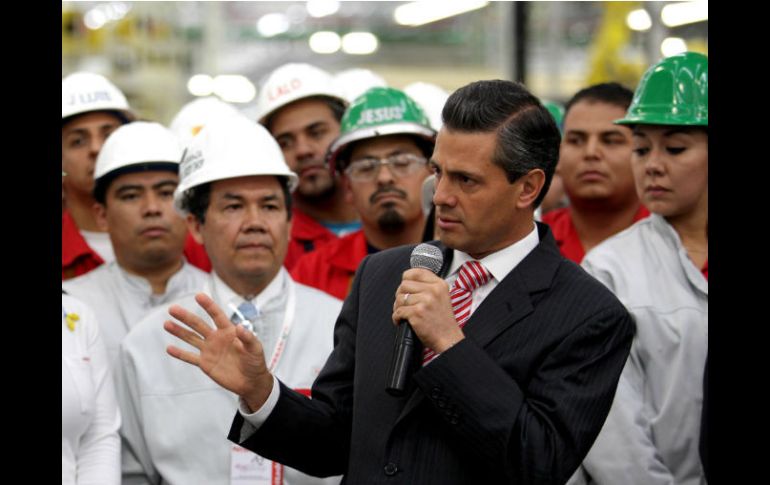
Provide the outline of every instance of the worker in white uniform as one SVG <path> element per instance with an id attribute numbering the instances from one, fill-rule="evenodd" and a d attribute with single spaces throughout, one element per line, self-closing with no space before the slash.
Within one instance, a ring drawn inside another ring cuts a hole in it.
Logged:
<path id="1" fill-rule="evenodd" d="M 708 61 L 705 55 L 688 52 L 666 58 L 651 67 L 641 80 L 625 118 L 615 122 L 632 127 L 633 134 L 632 164 L 638 197 L 652 214 L 597 246 L 587 254 L 582 264 L 587 271 L 608 286 L 626 306 L 636 321 L 637 331 L 629 358 L 620 379 L 612 409 L 598 438 L 571 483 L 646 485 L 698 485 L 706 482 L 699 454 L 704 369 L 708 348 Z"/>
<path id="2" fill-rule="evenodd" d="M 113 382 L 105 350 L 93 312 L 82 302 L 66 294 L 62 294 L 62 485 L 118 485 L 120 481 L 120 441 L 118 433 L 120 419 Z"/>
<path id="3" fill-rule="evenodd" d="M 297 176 L 287 167 L 279 146 L 266 129 L 241 115 L 208 122 L 190 142 L 180 166 L 181 182 L 175 193 L 175 206 L 186 215 L 191 234 L 205 246 L 213 266 L 211 274 L 199 289 L 227 311 L 234 324 L 243 325 L 260 337 L 272 373 L 292 387 L 307 393 L 333 347 L 333 326 L 342 302 L 320 291 L 294 282 L 282 265 L 287 250 L 291 225 L 291 192 L 297 184 Z M 177 340 L 163 329 L 170 304 L 154 310 L 130 332 L 122 344 L 117 388 L 125 423 L 121 431 L 123 442 L 123 483 L 235 485 L 240 484 L 337 484 L 341 477 L 318 479 L 262 458 L 228 441 L 226 436 L 238 398 L 209 380 L 202 372 L 167 355 L 166 347 Z M 197 308 L 197 315 L 213 327 L 213 323 L 190 295 L 173 303 L 184 308 Z"/>
<path id="4" fill-rule="evenodd" d="M 185 220 L 173 207 L 173 193 L 179 182 L 178 169 L 183 150 L 171 131 L 158 123 L 137 121 L 120 127 L 107 140 L 97 159 L 94 175 L 95 180 L 96 218 L 101 227 L 108 231 L 116 259 L 76 278 L 62 282 L 62 287 L 70 294 L 84 301 L 95 311 L 111 363 L 116 360 L 120 343 L 129 330 L 153 308 L 200 288 L 208 275 L 185 261 L 183 250 L 187 229 Z"/>

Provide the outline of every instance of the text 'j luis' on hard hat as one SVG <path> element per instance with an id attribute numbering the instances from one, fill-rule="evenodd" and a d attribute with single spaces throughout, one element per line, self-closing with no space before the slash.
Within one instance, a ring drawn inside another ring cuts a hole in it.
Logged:
<path id="1" fill-rule="evenodd" d="M 76 72 L 62 79 L 62 120 L 77 115 L 95 111 L 115 111 L 123 115 L 127 121 L 136 119 L 123 93 L 112 83 L 102 75 L 86 72 Z"/>

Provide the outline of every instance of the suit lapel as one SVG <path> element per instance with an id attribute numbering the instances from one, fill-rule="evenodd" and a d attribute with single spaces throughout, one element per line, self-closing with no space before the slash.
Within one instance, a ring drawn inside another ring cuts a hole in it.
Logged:
<path id="1" fill-rule="evenodd" d="M 481 347 L 485 347 L 499 335 L 531 313 L 533 309 L 529 293 L 521 278 L 513 271 L 501 282 L 493 290 L 471 316 L 463 330 L 467 338 L 471 339 Z"/>
<path id="2" fill-rule="evenodd" d="M 540 243 L 501 281 L 474 312 L 464 328 L 466 336 L 473 339 L 479 346 L 485 347 L 499 335 L 529 315 L 534 310 L 532 295 L 548 289 L 562 258 L 548 227 L 538 223 Z"/>
<path id="3" fill-rule="evenodd" d="M 559 264 L 562 259 L 548 225 L 537 223 L 540 242 L 493 290 L 471 316 L 464 328 L 465 335 L 483 348 L 493 341 L 499 335 L 523 319 L 534 310 L 531 295 L 548 289 Z M 424 395 L 416 385 L 413 389 L 396 422 L 399 422 L 422 402 Z M 447 258 L 451 264 L 452 249 L 444 250 L 445 260 L 444 272 L 448 269 Z"/>

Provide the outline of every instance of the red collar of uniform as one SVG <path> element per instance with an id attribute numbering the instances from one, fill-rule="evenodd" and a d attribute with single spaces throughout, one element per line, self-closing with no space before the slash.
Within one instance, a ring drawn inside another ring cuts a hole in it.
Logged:
<path id="1" fill-rule="evenodd" d="M 68 210 L 65 210 L 62 215 L 62 266 L 65 267 L 71 265 L 79 258 L 88 255 L 98 259 L 101 262 L 103 262 L 100 256 L 89 246 L 79 230 L 74 220 Z"/>
<path id="2" fill-rule="evenodd" d="M 571 213 L 572 211 L 571 206 L 550 211 L 542 217 L 543 221 L 551 226 L 552 232 L 563 255 L 579 264 L 585 256 L 585 251 L 576 229 L 574 225 Z M 650 212 L 645 206 L 640 204 L 638 209 L 634 216 L 633 223 L 645 218 L 649 216 Z"/>
<path id="3" fill-rule="evenodd" d="M 329 244 L 334 246 L 329 258 L 329 264 L 336 267 L 353 272 L 357 270 L 359 264 L 368 254 L 366 241 L 363 230 L 358 230 L 341 238 Z"/>

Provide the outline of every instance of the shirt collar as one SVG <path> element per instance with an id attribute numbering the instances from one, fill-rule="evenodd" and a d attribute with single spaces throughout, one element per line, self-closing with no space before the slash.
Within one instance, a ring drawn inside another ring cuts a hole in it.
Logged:
<path id="1" fill-rule="evenodd" d="M 213 298 L 222 308 L 224 312 L 228 315 L 232 314 L 233 308 L 237 308 L 246 298 L 238 294 L 233 290 L 212 270 L 211 274 L 213 283 L 212 294 Z M 268 302 L 280 296 L 285 292 L 287 281 L 287 273 L 283 265 L 277 274 L 264 290 L 249 301 L 262 310 Z"/>
<path id="2" fill-rule="evenodd" d="M 107 263 L 110 272 L 116 272 L 122 279 L 128 288 L 142 295 L 152 295 L 152 289 L 148 280 L 143 277 L 133 274 L 127 271 L 115 261 Z"/>
<path id="3" fill-rule="evenodd" d="M 496 282 L 501 282 L 539 243 L 539 237 L 536 224 L 533 224 L 533 229 L 528 235 L 507 247 L 490 254 L 479 260 L 490 273 Z M 456 249 L 455 248 L 449 275 L 453 275 L 459 270 L 460 266 L 466 262 L 474 260 L 470 255 Z"/>
<path id="4" fill-rule="evenodd" d="M 106 264 L 111 272 L 116 272 L 126 283 L 129 288 L 143 295 L 156 298 L 160 298 L 173 293 L 176 288 L 183 282 L 183 276 L 188 266 L 187 260 L 183 258 L 182 264 L 178 270 L 169 277 L 166 284 L 165 292 L 161 294 L 155 294 L 149 281 L 144 277 L 131 273 L 115 261 Z"/>

